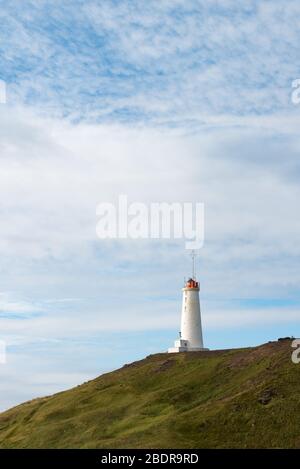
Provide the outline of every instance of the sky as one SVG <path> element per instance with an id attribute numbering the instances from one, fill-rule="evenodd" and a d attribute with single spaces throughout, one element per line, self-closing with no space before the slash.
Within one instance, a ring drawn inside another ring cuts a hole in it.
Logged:
<path id="1" fill-rule="evenodd" d="M 187 0 L 149 0 L 21 1 L 1 2 L 0 17 L 0 78 L 6 85 L 6 102 L 0 104 L 0 339 L 7 344 L 7 363 L 0 365 L 0 410 L 33 398 L 69 388 L 149 354 L 166 351 L 178 336 L 183 278 L 191 274 L 191 260 L 183 240 L 133 239 L 99 240 L 96 234 L 96 208 L 100 202 L 115 202 L 122 193 L 132 202 L 204 203 L 205 211 L 205 240 L 197 260 L 197 271 L 201 286 L 201 308 L 205 346 L 211 349 L 252 346 L 284 336 L 300 336 L 299 256 L 300 106 L 292 101 L 292 82 L 300 77 L 299 1 L 275 1 Z"/>

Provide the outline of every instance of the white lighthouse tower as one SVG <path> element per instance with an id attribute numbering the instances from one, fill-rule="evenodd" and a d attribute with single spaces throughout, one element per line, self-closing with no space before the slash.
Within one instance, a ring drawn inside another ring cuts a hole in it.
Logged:
<path id="1" fill-rule="evenodd" d="M 168 349 L 168 353 L 208 350 L 203 347 L 203 341 L 201 320 L 200 303 L 199 297 L 200 285 L 196 279 L 195 266 L 195 252 L 192 253 L 193 261 L 193 276 L 187 280 L 184 285 L 183 292 L 181 319 L 181 330 L 179 334 L 179 339 L 174 342 L 174 347 Z"/>

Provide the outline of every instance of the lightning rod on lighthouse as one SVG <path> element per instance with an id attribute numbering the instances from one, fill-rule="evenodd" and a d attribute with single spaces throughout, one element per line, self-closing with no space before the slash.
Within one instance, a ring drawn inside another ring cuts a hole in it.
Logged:
<path id="1" fill-rule="evenodd" d="M 209 350 L 203 347 L 203 341 L 201 320 L 200 301 L 199 297 L 200 285 L 196 278 L 196 255 L 195 251 L 192 251 L 192 277 L 186 281 L 182 290 L 183 294 L 181 317 L 181 330 L 179 334 L 179 339 L 174 342 L 174 347 L 168 349 L 169 354 L 170 353 L 194 351 Z"/>

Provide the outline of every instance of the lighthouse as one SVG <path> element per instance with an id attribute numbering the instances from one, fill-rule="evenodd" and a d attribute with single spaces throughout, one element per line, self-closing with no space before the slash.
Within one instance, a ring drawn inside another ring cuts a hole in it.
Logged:
<path id="1" fill-rule="evenodd" d="M 185 282 L 182 290 L 183 294 L 181 317 L 181 330 L 179 334 L 179 339 L 174 342 L 174 347 L 168 349 L 168 353 L 209 350 L 203 347 L 203 341 L 201 319 L 200 302 L 199 298 L 200 284 L 196 279 L 195 268 L 195 255 L 193 251 L 192 255 L 193 259 L 193 275 Z"/>

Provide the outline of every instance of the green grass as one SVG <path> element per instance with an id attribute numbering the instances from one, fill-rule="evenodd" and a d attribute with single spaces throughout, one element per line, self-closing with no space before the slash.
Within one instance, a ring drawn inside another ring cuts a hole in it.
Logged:
<path id="1" fill-rule="evenodd" d="M 70 390 L 28 402 L 0 414 L 0 448 L 204 448 L 238 447 L 243 448 L 300 448 L 300 366 L 291 362 L 291 341 L 287 341 L 274 342 L 253 348 L 219 351 L 153 355 Z"/>

